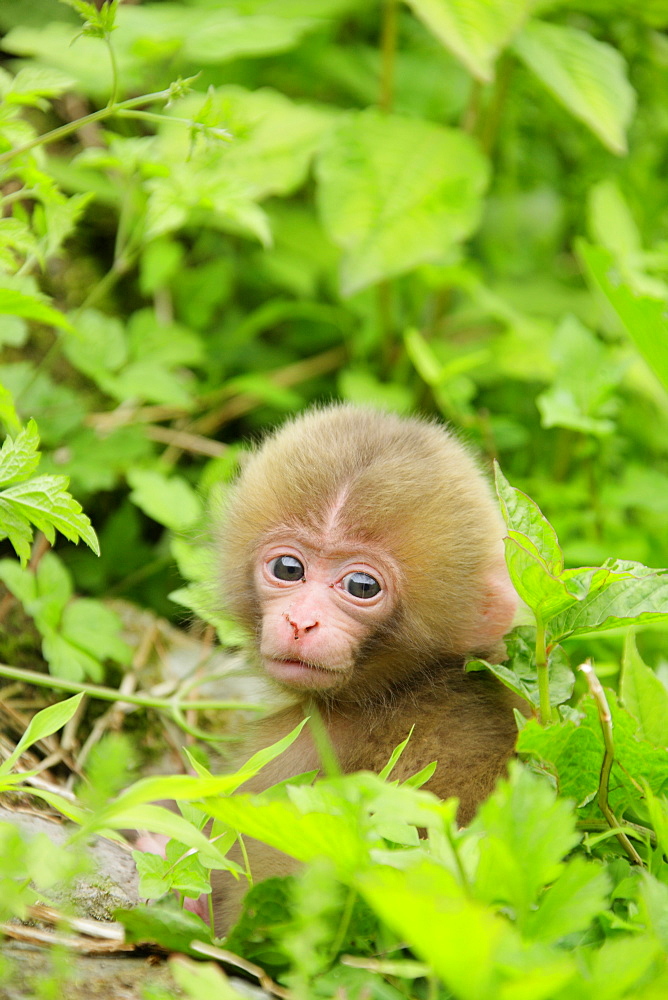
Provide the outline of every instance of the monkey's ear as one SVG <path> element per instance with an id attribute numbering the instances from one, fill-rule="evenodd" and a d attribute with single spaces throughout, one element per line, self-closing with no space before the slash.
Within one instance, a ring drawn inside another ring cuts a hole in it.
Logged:
<path id="1" fill-rule="evenodd" d="M 519 604 L 519 598 L 511 582 L 507 569 L 503 550 L 500 550 L 486 570 L 483 577 L 475 642 L 475 649 L 490 649 L 499 643 L 508 631 L 512 628 Z"/>

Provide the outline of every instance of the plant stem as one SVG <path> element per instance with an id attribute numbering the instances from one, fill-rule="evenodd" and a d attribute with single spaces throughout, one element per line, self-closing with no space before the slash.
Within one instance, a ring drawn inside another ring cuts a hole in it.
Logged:
<path id="1" fill-rule="evenodd" d="M 0 663 L 0 676 L 39 686 L 43 686 L 76 693 L 84 693 L 92 697 L 103 700 L 128 703 L 144 707 L 171 712 L 181 701 L 177 698 L 164 698 L 142 694 L 122 693 L 115 689 L 86 683 L 72 681 L 26 669 L 12 667 L 8 665 Z M 210 699 L 211 700 L 196 700 L 183 702 L 184 708 L 200 710 L 239 709 L 261 711 L 261 706 L 248 703 Z"/>
<path id="2" fill-rule="evenodd" d="M 585 675 L 589 690 L 595 701 L 597 707 L 605 748 L 603 760 L 601 767 L 597 800 L 599 807 L 611 828 L 618 828 L 620 824 L 610 806 L 608 800 L 608 791 L 610 774 L 614 758 L 614 744 L 612 715 L 603 689 L 591 663 L 587 661 L 578 668 Z M 643 861 L 624 832 L 618 831 L 615 835 L 622 846 L 634 863 L 643 865 Z"/>
<path id="3" fill-rule="evenodd" d="M 379 108 L 386 113 L 391 111 L 393 103 L 395 56 L 397 44 L 397 16 L 398 4 L 397 0 L 386 0 L 383 9 L 381 36 L 381 70 L 380 79 Z"/>
<path id="4" fill-rule="evenodd" d="M 6 163 L 38 146 L 46 145 L 64 138 L 88 124 L 104 120 L 117 114 L 155 102 L 168 100 L 173 96 L 171 90 L 165 90 L 129 99 L 122 102 L 112 104 L 43 134 L 35 137 L 25 144 L 0 154 L 0 165 Z M 193 127 L 198 127 L 205 131 L 206 126 L 192 122 Z M 226 130 L 216 129 L 216 134 L 224 134 Z M 165 116 L 166 121 L 173 120 Z"/>
<path id="5" fill-rule="evenodd" d="M 539 694 L 540 719 L 541 725 L 547 725 L 551 718 L 551 709 L 547 652 L 545 640 L 545 626 L 541 618 L 536 618 L 536 639 L 535 654 L 537 670 Z"/>

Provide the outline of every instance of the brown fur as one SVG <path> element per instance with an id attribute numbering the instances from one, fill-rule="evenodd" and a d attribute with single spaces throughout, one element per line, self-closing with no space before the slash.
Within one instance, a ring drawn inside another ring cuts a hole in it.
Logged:
<path id="1" fill-rule="evenodd" d="M 353 669 L 340 687 L 297 692 L 294 705 L 262 721 L 248 740 L 247 754 L 282 737 L 303 718 L 311 699 L 318 705 L 343 771 L 380 770 L 414 723 L 414 734 L 392 777 L 403 779 L 436 759 L 439 765 L 427 786 L 435 794 L 460 798 L 459 820 L 467 823 L 513 752 L 516 730 L 512 708 L 518 702 L 490 676 L 462 671 L 463 658 L 471 652 L 493 657 L 511 620 L 514 601 L 500 553 L 503 528 L 486 482 L 462 445 L 440 425 L 344 405 L 311 411 L 282 428 L 251 456 L 228 500 L 220 531 L 223 583 L 227 609 L 259 640 L 263 611 L 257 593 L 253 569 L 259 548 L 269 540 L 297 533 L 325 551 L 343 544 L 385 553 L 397 569 L 394 605 L 388 618 L 370 630 L 355 652 Z M 255 792 L 294 774 L 321 766 L 309 733 L 305 729 L 295 744 L 250 784 Z M 286 858 L 259 845 L 252 860 L 261 877 L 290 868 Z M 215 895 L 217 909 L 227 911 L 218 888 Z"/>

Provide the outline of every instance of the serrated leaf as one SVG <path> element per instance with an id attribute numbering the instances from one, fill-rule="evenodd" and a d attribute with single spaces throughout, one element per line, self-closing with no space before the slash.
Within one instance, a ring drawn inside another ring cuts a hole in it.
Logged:
<path id="1" fill-rule="evenodd" d="M 548 764 L 557 778 L 560 794 L 574 799 L 579 806 L 584 806 L 596 797 L 604 751 L 604 744 L 596 705 L 589 695 L 579 703 L 580 717 L 577 723 L 571 719 L 543 728 L 534 720 L 530 720 L 518 736 L 517 748 L 519 753 L 532 753 Z M 644 780 L 656 795 L 665 795 L 668 788 L 668 755 L 663 748 L 655 747 L 636 738 L 637 721 L 618 705 L 614 692 L 606 689 L 606 695 L 612 713 L 615 756 L 609 786 L 609 804 L 619 819 L 626 808 L 637 807 L 638 783 Z"/>
<path id="2" fill-rule="evenodd" d="M 544 623 L 577 602 L 577 593 L 571 593 L 566 583 L 551 572 L 543 560 L 532 549 L 531 540 L 517 532 L 510 532 L 508 537 L 504 540 L 507 567 L 514 587 L 521 598 L 532 610 L 538 619 Z"/>
<path id="3" fill-rule="evenodd" d="M 99 542 L 90 521 L 74 498 L 67 492 L 68 478 L 63 476 L 40 476 L 21 483 L 15 484 L 0 492 L 0 523 L 22 523 L 24 532 L 26 524 L 32 524 L 44 533 L 49 541 L 53 543 L 56 529 L 71 541 L 78 542 L 80 538 L 99 556 Z M 13 535 L 8 531 L 8 535 L 13 543 Z"/>
<path id="4" fill-rule="evenodd" d="M 486 0 L 407 0 L 408 4 L 432 32 L 467 68 L 473 75 L 484 82 L 489 82 L 493 79 L 495 59 L 523 23 L 532 6 L 531 0 L 499 0 L 491 4 Z"/>
<path id="5" fill-rule="evenodd" d="M 560 799 L 544 778 L 533 774 L 517 762 L 511 762 L 509 767 L 510 779 L 500 781 L 491 796 L 480 808 L 473 828 L 481 831 L 480 856 L 475 882 L 476 897 L 490 903 L 501 902 L 512 906 L 521 928 L 529 916 L 539 893 L 558 876 L 562 869 L 562 859 L 580 841 L 571 804 Z"/>
<path id="6" fill-rule="evenodd" d="M 409 945 L 416 956 L 426 961 L 459 1000 L 481 1000 L 494 995 L 495 973 L 504 951 L 515 936 L 510 924 L 481 904 L 468 898 L 451 873 L 430 859 L 425 858 L 405 872 L 378 865 L 361 875 L 356 882 L 359 890 L 378 915 Z"/>
<path id="7" fill-rule="evenodd" d="M 646 622 L 668 622 L 668 570 L 650 570 L 640 565 L 636 575 L 618 574 L 610 567 L 606 581 L 606 566 L 592 577 L 592 584 L 589 594 L 569 608 L 550 620 L 548 627 L 550 642 L 559 642 L 566 638 Z"/>
<path id="8" fill-rule="evenodd" d="M 668 391 L 668 320 L 666 316 L 666 304 L 664 300 L 636 293 L 630 285 L 625 282 L 611 251 L 599 246 L 593 246 L 580 239 L 575 242 L 578 256 L 583 263 L 589 283 L 600 290 L 616 313 L 643 358 Z"/>
<path id="9" fill-rule="evenodd" d="M 532 19 L 514 40 L 513 47 L 517 55 L 553 95 L 577 118 L 584 122 L 609 150 L 618 154 L 626 153 L 627 148 L 625 131 L 631 120 L 635 106 L 635 93 L 627 79 L 625 62 L 621 54 L 611 46 L 576 28 Z"/>
<path id="10" fill-rule="evenodd" d="M 643 661 L 637 649 L 634 637 L 631 633 L 627 638 L 625 645 L 620 686 L 620 698 L 624 707 L 638 721 L 638 736 L 657 746 L 668 747 L 668 692 L 657 676 Z"/>
<path id="11" fill-rule="evenodd" d="M 301 861 L 308 862 L 324 856 L 330 858 L 335 864 L 338 872 L 344 877 L 361 866 L 368 855 L 368 847 L 360 837 L 355 816 L 351 814 L 337 816 L 318 812 L 302 813 L 293 803 L 284 800 L 264 802 L 258 797 L 242 795 L 208 801 L 210 814 L 236 830 L 255 838 Z"/>
<path id="12" fill-rule="evenodd" d="M 0 485 L 7 485 L 16 480 L 21 480 L 26 478 L 34 472 L 40 461 L 38 428 L 34 420 L 30 420 L 26 428 L 20 431 L 14 440 L 7 436 L 0 450 Z"/>
<path id="13" fill-rule="evenodd" d="M 457 243 L 471 234 L 478 222 L 488 175 L 488 164 L 473 141 L 459 130 L 449 129 L 424 121 L 382 114 L 371 109 L 350 117 L 331 137 L 317 160 L 319 206 L 326 230 L 334 242 L 344 250 L 341 272 L 342 294 L 349 295 L 379 281 L 411 270 L 423 263 L 443 259 Z"/>
<path id="14" fill-rule="evenodd" d="M 534 547 L 537 555 L 553 575 L 559 575 L 563 569 L 563 557 L 555 530 L 535 502 L 523 492 L 509 484 L 502 473 L 499 465 L 495 461 L 495 480 L 496 490 L 501 506 L 502 513 L 508 529 L 520 533 L 528 538 Z"/>
<path id="15" fill-rule="evenodd" d="M 83 697 L 81 693 L 46 708 L 34 715 L 14 750 L 0 766 L 0 775 L 8 774 L 23 752 L 36 742 L 52 734 L 64 726 L 75 714 Z"/>
<path id="16" fill-rule="evenodd" d="M 585 931 L 593 919 L 606 908 L 610 884 L 604 869 L 595 863 L 585 861 L 581 856 L 575 856 L 569 862 L 555 882 L 547 888 L 537 905 L 525 918 L 522 929 L 527 938 L 547 942 L 553 942 L 578 931 Z"/>
<path id="17" fill-rule="evenodd" d="M 0 288 L 0 314 L 7 314 L 33 320 L 71 332 L 73 328 L 69 320 L 60 312 L 35 297 L 13 289 Z"/>

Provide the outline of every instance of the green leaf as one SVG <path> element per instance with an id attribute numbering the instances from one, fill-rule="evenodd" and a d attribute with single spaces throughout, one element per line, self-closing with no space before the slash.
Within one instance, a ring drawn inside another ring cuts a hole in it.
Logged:
<path id="1" fill-rule="evenodd" d="M 552 386 L 536 399 L 544 427 L 560 426 L 582 432 L 600 435 L 611 434 L 616 424 L 609 418 L 613 412 L 614 402 L 611 398 L 623 375 L 623 365 L 618 362 L 609 347 L 605 347 L 588 329 L 573 316 L 566 316 L 556 330 L 550 353 L 557 363 L 557 372 Z"/>
<path id="2" fill-rule="evenodd" d="M 555 530 L 534 501 L 519 489 L 510 486 L 502 473 L 499 465 L 495 462 L 495 478 L 496 490 L 504 519 L 509 530 L 523 534 L 531 543 L 529 550 L 533 547 L 537 557 L 543 561 L 552 574 L 559 575 L 563 569 L 563 557 Z"/>
<path id="3" fill-rule="evenodd" d="M 34 472 L 40 462 L 39 443 L 39 436 L 36 423 L 31 419 L 25 429 L 20 431 L 14 440 L 8 436 L 5 440 L 0 451 L 0 485 L 8 485 L 16 480 L 21 480 L 26 478 Z"/>
<path id="4" fill-rule="evenodd" d="M 571 804 L 556 798 L 556 794 L 544 778 L 533 774 L 517 762 L 510 762 L 509 780 L 500 781 L 489 799 L 480 808 L 473 827 L 482 833 L 479 848 L 480 856 L 475 883 L 476 896 L 487 902 L 504 903 L 512 907 L 521 929 L 530 915 L 539 893 L 561 873 L 563 857 L 580 841 Z"/>
<path id="5" fill-rule="evenodd" d="M 388 779 L 393 769 L 409 742 L 415 727 L 413 724 L 408 735 L 393 751 L 388 762 L 379 773 L 379 778 Z"/>
<path id="6" fill-rule="evenodd" d="M 663 569 L 653 570 L 640 564 L 612 562 L 592 572 L 588 594 L 568 609 L 551 620 L 548 627 L 550 642 L 559 642 L 566 638 L 643 622 L 668 622 L 668 571 Z"/>
<path id="7" fill-rule="evenodd" d="M 127 360 L 128 351 L 122 322 L 118 318 L 106 315 L 93 309 L 87 309 L 77 316 L 76 327 L 70 336 L 63 338 L 64 353 L 76 369 L 89 377 L 105 388 L 110 373 L 117 371 Z"/>
<path id="8" fill-rule="evenodd" d="M 537 709 L 541 706 L 535 659 L 535 628 L 525 627 L 517 627 L 504 641 L 506 646 L 508 659 L 503 664 L 494 664 L 478 659 L 467 662 L 465 666 L 466 671 L 489 670 L 507 687 Z M 551 705 L 555 706 L 566 702 L 572 695 L 575 678 L 567 655 L 561 646 L 557 645 L 548 652 L 548 673 Z"/>
<path id="9" fill-rule="evenodd" d="M 657 676 L 643 661 L 638 652 L 633 634 L 629 632 L 625 644 L 620 689 L 620 698 L 623 705 L 638 722 L 638 736 L 657 746 L 668 747 L 668 692 Z"/>
<path id="10" fill-rule="evenodd" d="M 356 817 L 352 812 L 338 816 L 318 812 L 302 813 L 293 803 L 285 801 L 264 801 L 259 797 L 237 795 L 233 797 L 211 800 L 207 803 L 210 814 L 236 830 L 255 838 L 303 862 L 313 861 L 322 856 L 328 857 L 335 863 L 338 873 L 344 878 L 361 866 L 368 856 L 368 847 L 360 837 Z"/>
<path id="11" fill-rule="evenodd" d="M 342 294 L 349 295 L 379 281 L 409 271 L 426 262 L 443 260 L 458 242 L 466 238 L 477 226 L 488 173 L 487 163 L 472 140 L 459 130 L 448 129 L 423 121 L 382 114 L 371 109 L 350 117 L 331 137 L 317 161 L 319 206 L 325 227 L 334 242 L 344 250 L 341 272 Z"/>
<path id="12" fill-rule="evenodd" d="M 627 80 L 625 61 L 618 51 L 609 45 L 576 28 L 535 20 L 531 20 L 514 40 L 513 47 L 517 55 L 555 97 L 577 118 L 584 122 L 609 150 L 622 155 L 627 149 L 625 132 L 631 120 L 635 105 L 635 92 Z"/>
<path id="13" fill-rule="evenodd" d="M 579 931 L 585 931 L 596 916 L 606 908 L 610 886 L 605 870 L 598 865 L 579 856 L 575 856 L 570 860 L 556 880 L 545 891 L 534 908 L 526 916 L 522 929 L 525 937 L 546 942 L 553 942 Z"/>
<path id="14" fill-rule="evenodd" d="M 472 74 L 484 82 L 491 82 L 494 74 L 494 64 L 497 57 L 523 23 L 533 5 L 529 0 L 499 0 L 492 4 L 484 0 L 407 0 L 408 4 L 432 32 L 466 67 Z"/>
<path id="15" fill-rule="evenodd" d="M 90 654 L 73 643 L 69 639 L 52 629 L 43 629 L 42 653 L 49 666 L 50 671 L 54 676 L 63 678 L 68 680 L 79 681 L 89 678 L 98 683 L 103 680 L 104 671 L 98 658 Z"/>
<path id="16" fill-rule="evenodd" d="M 132 488 L 131 499 L 138 506 L 150 517 L 174 531 L 182 531 L 193 527 L 199 520 L 202 514 L 202 504 L 198 496 L 186 480 L 177 476 L 168 476 L 154 470 L 132 469 L 128 473 L 128 482 Z"/>
<path id="17" fill-rule="evenodd" d="M 68 699 L 57 703 L 42 710 L 33 716 L 24 733 L 13 751 L 0 766 L 0 775 L 7 775 L 23 752 L 33 744 L 62 728 L 75 714 L 83 697 L 82 692 Z"/>
<path id="18" fill-rule="evenodd" d="M 666 316 L 666 304 L 664 300 L 637 293 L 623 278 L 612 252 L 600 246 L 593 246 L 580 239 L 576 241 L 577 254 L 584 266 L 589 283 L 600 290 L 613 308 L 643 358 L 668 390 L 668 320 Z"/>
<path id="19" fill-rule="evenodd" d="M 587 696 L 577 705 L 581 715 L 577 722 L 571 719 L 543 728 L 534 720 L 529 720 L 519 735 L 517 747 L 519 753 L 532 753 L 550 766 L 550 770 L 556 775 L 560 794 L 574 799 L 579 806 L 584 806 L 596 796 L 604 751 L 604 744 L 596 706 L 592 698 Z M 655 747 L 636 738 L 637 722 L 629 713 L 618 707 L 614 693 L 606 688 L 606 695 L 612 713 L 615 755 L 609 787 L 609 800 L 611 807 L 620 819 L 626 809 L 637 809 L 639 782 L 645 781 L 656 795 L 665 795 L 668 790 L 668 755 L 663 748 Z"/>
<path id="20" fill-rule="evenodd" d="M 430 859 L 424 858 L 406 872 L 378 865 L 361 875 L 356 883 L 360 892 L 384 922 L 408 944 L 416 956 L 426 961 L 459 1000 L 486 1000 L 496 994 L 496 968 L 501 961 L 504 950 L 513 938 L 513 931 L 507 922 L 482 905 L 469 899 L 452 874 Z"/>
<path id="21" fill-rule="evenodd" d="M 185 995 L 193 1000 L 203 1000 L 214 997 L 218 1000 L 245 1000 L 248 995 L 245 986 L 243 993 L 236 990 L 218 964 L 189 961 L 181 956 L 172 959 L 170 967 L 176 982 Z M 169 947 L 170 951 L 181 952 L 188 951 L 188 946 Z M 200 932 L 199 940 L 204 936 Z"/>
<path id="22" fill-rule="evenodd" d="M 35 297 L 16 290 L 5 288 L 0 288 L 0 314 L 8 314 L 14 316 L 18 316 L 48 325 L 54 326 L 72 333 L 73 329 L 70 322 L 62 313 Z"/>
<path id="23" fill-rule="evenodd" d="M 613 253 L 616 258 L 621 259 L 635 258 L 642 252 L 642 242 L 640 233 L 628 205 L 616 181 L 609 177 L 595 184 L 590 190 L 588 197 L 588 227 L 595 242 Z"/>
<path id="24" fill-rule="evenodd" d="M 148 907 L 141 905 L 130 910 L 115 911 L 114 917 L 124 925 L 126 940 L 137 943 L 155 942 L 172 952 L 191 954 L 192 940 L 209 942 L 211 938 L 210 930 L 199 917 L 192 913 L 172 905 L 165 904 Z M 224 996 L 216 991 L 212 996 Z"/>
<path id="25" fill-rule="evenodd" d="M 27 559 L 30 552 L 25 547 L 26 527 L 30 523 L 43 532 L 50 543 L 55 542 L 55 528 L 71 541 L 78 542 L 80 538 L 99 556 L 99 544 L 89 519 L 83 512 L 81 507 L 67 491 L 69 480 L 63 476 L 41 476 L 10 486 L 0 492 L 0 527 L 6 522 L 10 530 L 5 527 L 6 534 L 23 559 Z M 15 543 L 15 533 L 19 547 Z"/>
<path id="26" fill-rule="evenodd" d="M 546 623 L 555 616 L 577 602 L 577 593 L 572 593 L 565 582 L 551 572 L 543 560 L 539 558 L 532 546 L 531 540 L 518 532 L 511 531 L 504 541 L 507 567 L 514 587 L 521 598 L 531 609 L 539 620 Z"/>

